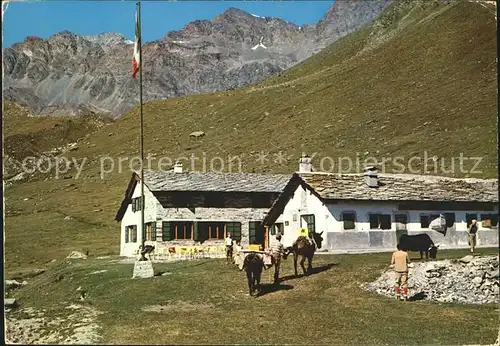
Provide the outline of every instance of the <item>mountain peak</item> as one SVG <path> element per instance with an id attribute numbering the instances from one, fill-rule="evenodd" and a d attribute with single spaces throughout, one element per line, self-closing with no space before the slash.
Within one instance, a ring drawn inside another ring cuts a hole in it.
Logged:
<path id="1" fill-rule="evenodd" d="M 129 44 L 134 42 L 127 39 L 121 34 L 113 32 L 105 32 L 95 35 L 83 36 L 83 38 L 90 42 L 109 47 L 114 46 L 118 44 L 124 44 L 122 43 Z"/>
<path id="2" fill-rule="evenodd" d="M 232 15 L 241 15 L 250 16 L 250 14 L 249 13 L 245 11 L 234 7 L 231 7 L 224 11 L 223 14 Z"/>

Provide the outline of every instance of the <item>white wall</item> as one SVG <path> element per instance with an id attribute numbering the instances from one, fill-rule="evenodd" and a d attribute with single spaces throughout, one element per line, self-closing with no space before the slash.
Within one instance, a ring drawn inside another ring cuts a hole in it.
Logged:
<path id="1" fill-rule="evenodd" d="M 186 244 L 193 245 L 198 242 L 188 241 L 177 241 L 173 240 L 168 242 L 161 241 L 161 221 L 211 221 L 241 222 L 241 241 L 242 245 L 247 245 L 249 241 L 249 221 L 262 221 L 269 209 L 267 208 L 212 208 L 196 207 L 194 212 L 188 208 L 164 208 L 150 190 L 145 185 L 144 192 L 146 204 L 145 213 L 145 223 L 150 222 L 157 222 L 157 246 L 162 246 L 179 244 L 186 245 Z M 121 228 L 120 255 L 129 257 L 133 255 L 140 245 L 142 241 L 142 231 L 140 223 L 141 215 L 140 210 L 132 213 L 132 204 L 129 204 L 121 222 Z M 125 243 L 125 232 L 126 226 L 137 225 L 137 230 L 138 234 L 136 243 Z M 223 240 L 204 241 L 204 245 L 216 245 L 223 244 Z M 140 197 L 140 184 L 137 185 L 131 198 Z"/>
<path id="2" fill-rule="evenodd" d="M 317 232 L 323 232 L 323 245 L 321 249 L 337 250 L 341 249 L 350 250 L 357 249 L 364 250 L 376 248 L 383 249 L 392 249 L 396 247 L 396 226 L 394 214 L 406 213 L 408 217 L 407 229 L 409 234 L 428 233 L 436 244 L 441 244 L 440 248 L 448 248 L 468 246 L 466 214 L 471 213 L 476 213 L 478 217 L 479 231 L 477 238 L 478 246 L 485 245 L 498 246 L 498 229 L 483 228 L 479 222 L 481 214 L 498 213 L 498 204 L 493 211 L 469 210 L 454 211 L 436 210 L 400 211 L 397 203 L 391 202 L 374 201 L 352 202 L 325 205 L 313 194 L 299 185 L 286 206 L 280 218 L 285 224 L 285 230 L 282 241 L 285 247 L 290 246 L 297 237 L 300 224 L 300 215 L 315 214 L 315 227 Z M 422 229 L 420 223 L 420 214 L 435 214 L 438 213 L 455 213 L 455 226 L 448 229 L 446 236 L 429 229 Z M 370 230 L 369 213 L 391 214 L 391 230 Z M 354 211 L 356 215 L 356 228 L 352 230 L 344 230 L 341 213 L 347 211 Z"/>
<path id="3" fill-rule="evenodd" d="M 330 221 L 331 217 L 327 207 L 314 195 L 308 190 L 299 185 L 295 191 L 292 197 L 285 207 L 283 212 L 277 222 L 284 222 L 284 233 L 282 238 L 282 242 L 285 247 L 291 246 L 298 236 L 298 230 L 300 227 L 300 215 L 315 214 L 315 227 L 317 232 L 324 231 L 323 237 L 331 225 Z M 303 223 L 303 227 L 305 227 L 306 223 Z"/>
<path id="4" fill-rule="evenodd" d="M 132 211 L 132 204 L 129 204 L 121 222 L 121 229 L 120 252 L 120 256 L 131 256 L 138 248 L 142 242 L 141 211 L 139 210 L 135 212 Z M 157 210 L 157 206 L 159 203 L 155 196 L 153 195 L 146 185 L 144 185 L 145 206 L 144 215 L 144 222 L 147 223 L 156 221 Z M 137 243 L 125 243 L 125 232 L 126 226 L 137 225 Z M 140 182 L 136 185 L 132 198 L 141 197 L 141 185 Z"/>

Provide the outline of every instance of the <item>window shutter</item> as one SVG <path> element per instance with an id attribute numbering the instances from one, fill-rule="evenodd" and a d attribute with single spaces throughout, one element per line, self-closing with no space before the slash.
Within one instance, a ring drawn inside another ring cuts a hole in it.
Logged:
<path id="1" fill-rule="evenodd" d="M 232 229 L 233 239 L 236 241 L 241 241 L 241 223 L 239 222 L 234 222 L 233 225 L 233 231 Z"/>
<path id="2" fill-rule="evenodd" d="M 169 221 L 163 221 L 162 224 L 162 233 L 163 239 L 164 241 L 168 241 L 172 240 L 171 229 L 171 225 Z"/>
<path id="3" fill-rule="evenodd" d="M 157 235 L 156 232 L 157 232 L 156 227 L 156 222 L 152 222 L 151 225 L 152 223 L 152 241 L 156 241 L 157 236 L 155 235 Z"/>
<path id="4" fill-rule="evenodd" d="M 125 243 L 129 243 L 129 227 L 126 227 L 125 230 Z"/>
<path id="5" fill-rule="evenodd" d="M 193 240 L 195 241 L 199 241 L 198 224 L 198 222 L 193 222 Z"/>
<path id="6" fill-rule="evenodd" d="M 270 228 L 270 234 L 272 235 L 276 235 L 276 226 L 273 224 Z"/>
<path id="7" fill-rule="evenodd" d="M 134 243 L 137 242 L 137 226 L 134 226 L 132 230 L 133 232 L 133 241 Z"/>
<path id="8" fill-rule="evenodd" d="M 132 211 L 135 212 L 136 210 L 136 202 L 135 204 L 136 199 L 134 197 L 131 202 L 132 206 Z"/>
<path id="9" fill-rule="evenodd" d="M 255 244 L 256 242 L 256 222 L 252 222 L 254 221 L 250 222 L 249 223 L 249 243 L 251 244 Z"/>

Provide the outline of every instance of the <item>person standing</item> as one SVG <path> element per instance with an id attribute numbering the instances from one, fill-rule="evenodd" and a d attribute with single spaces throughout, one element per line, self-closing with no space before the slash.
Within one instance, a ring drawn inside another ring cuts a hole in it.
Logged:
<path id="1" fill-rule="evenodd" d="M 233 241 L 231 237 L 231 233 L 229 232 L 228 231 L 227 236 L 224 241 L 226 248 L 226 260 L 230 262 L 232 262 L 233 245 Z"/>
<path id="2" fill-rule="evenodd" d="M 399 301 L 401 294 L 401 286 L 403 289 L 403 299 L 406 300 L 408 299 L 408 290 L 407 286 L 408 276 L 408 266 L 411 262 L 407 251 L 402 251 L 398 243 L 397 250 L 392 255 L 391 266 L 394 266 L 395 274 L 395 285 L 396 297 Z"/>
<path id="3" fill-rule="evenodd" d="M 282 255 L 284 251 L 284 247 L 282 243 L 281 242 L 281 235 L 277 234 L 275 238 L 271 238 L 271 245 L 270 247 L 271 255 L 273 259 L 275 268 L 274 277 L 274 284 L 279 283 L 279 276 L 281 260 Z"/>
<path id="4" fill-rule="evenodd" d="M 476 244 L 476 235 L 478 230 L 477 221 L 476 219 L 472 219 L 471 225 L 468 228 L 468 237 L 470 249 L 471 253 L 474 253 L 475 248 Z"/>

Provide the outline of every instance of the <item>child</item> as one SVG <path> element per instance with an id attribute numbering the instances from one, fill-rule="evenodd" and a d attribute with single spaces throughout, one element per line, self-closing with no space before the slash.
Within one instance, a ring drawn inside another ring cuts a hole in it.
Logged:
<path id="1" fill-rule="evenodd" d="M 395 274 L 395 282 L 396 297 L 399 301 L 401 292 L 400 285 L 403 289 L 403 296 L 404 300 L 408 300 L 408 290 L 407 286 L 408 274 L 408 264 L 410 264 L 410 260 L 407 251 L 402 251 L 398 243 L 397 250 L 392 255 L 391 266 L 394 266 Z"/>
<path id="2" fill-rule="evenodd" d="M 474 253 L 475 248 L 476 244 L 476 236 L 478 228 L 477 221 L 476 219 L 472 219 L 471 225 L 469 226 L 467 231 L 468 235 L 469 244 L 471 253 Z"/>

